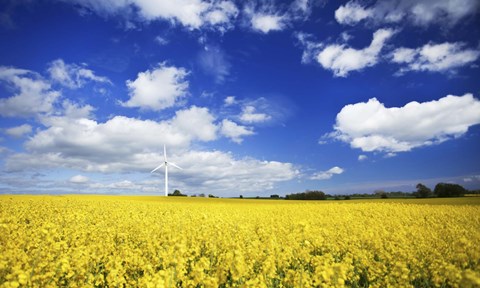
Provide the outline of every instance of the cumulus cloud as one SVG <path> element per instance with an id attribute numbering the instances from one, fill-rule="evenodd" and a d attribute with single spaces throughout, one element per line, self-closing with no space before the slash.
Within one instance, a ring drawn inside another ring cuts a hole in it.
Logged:
<path id="1" fill-rule="evenodd" d="M 212 26 L 217 27 L 222 33 L 229 29 L 233 28 L 233 21 L 239 13 L 238 9 L 233 2 L 229 1 L 220 1 L 215 4 L 204 14 L 204 18 L 206 22 Z"/>
<path id="2" fill-rule="evenodd" d="M 227 96 L 224 100 L 224 105 L 226 106 L 230 106 L 236 103 L 235 96 Z"/>
<path id="3" fill-rule="evenodd" d="M 252 30 L 266 34 L 272 31 L 279 31 L 284 29 L 288 20 L 287 14 L 280 15 L 282 14 L 280 12 L 276 11 L 276 7 L 269 5 L 264 5 L 260 7 L 256 7 L 251 3 L 245 7 L 244 12 L 249 22 L 249 25 Z"/>
<path id="4" fill-rule="evenodd" d="M 32 117 L 37 116 L 40 114 L 51 113 L 54 108 L 53 104 L 61 94 L 57 91 L 52 90 L 50 83 L 44 79 L 37 73 L 27 70 L 14 68 L 10 67 L 0 66 L 0 81 L 4 82 L 13 90 L 15 94 L 8 98 L 0 99 L 0 115 L 8 117 Z"/>
<path id="5" fill-rule="evenodd" d="M 354 0 L 347 3 L 341 6 L 336 10 L 335 15 L 336 20 L 341 24 L 353 25 L 365 19 L 370 20 L 378 24 L 397 23 L 401 22 L 408 23 L 419 26 L 427 26 L 433 24 L 439 24 L 447 26 L 451 26 L 456 24 L 462 19 L 476 14 L 478 11 L 479 2 L 475 0 L 394 0 L 377 1 L 374 5 L 367 7 L 359 2 Z"/>
<path id="6" fill-rule="evenodd" d="M 346 4 L 338 8 L 335 12 L 335 18 L 337 22 L 343 24 L 354 25 L 360 21 L 373 15 L 373 11 L 369 9 L 366 9 L 358 3 L 353 1 L 351 1 Z"/>
<path id="7" fill-rule="evenodd" d="M 474 98 L 472 94 L 466 94 L 462 96 L 449 95 L 438 100 L 420 103 L 416 102 L 411 102 L 402 107 L 387 108 L 374 97 L 365 103 L 358 103 L 345 106 L 337 115 L 333 132 L 329 136 L 347 143 L 353 148 L 358 148 L 366 152 L 376 151 L 390 153 L 409 151 L 413 148 L 438 144 L 453 138 L 457 138 L 465 134 L 471 126 L 480 124 L 480 101 Z"/>
<path id="8" fill-rule="evenodd" d="M 256 110 L 255 106 L 252 106 L 248 105 L 243 107 L 242 112 L 240 116 L 240 120 L 243 122 L 248 123 L 259 123 L 269 121 L 271 118 L 271 116 L 265 113 L 258 113 Z"/>
<path id="9" fill-rule="evenodd" d="M 228 116 L 225 118 L 228 118 L 244 124 L 253 125 L 268 125 L 280 122 L 291 114 L 291 109 L 294 109 L 294 105 L 281 97 L 271 96 L 269 98 L 261 97 L 254 99 L 238 99 L 233 96 L 229 96 L 224 99 L 224 103 L 221 114 Z"/>
<path id="10" fill-rule="evenodd" d="M 359 155 L 358 157 L 358 161 L 364 161 L 369 158 L 365 155 Z"/>
<path id="11" fill-rule="evenodd" d="M 207 152 L 209 151 L 190 151 L 179 156 L 173 160 L 185 169 L 181 171 L 184 175 L 180 177 L 187 187 L 187 190 L 197 193 L 196 190 L 200 192 L 217 191 L 233 193 L 246 192 L 263 191 L 273 189 L 276 183 L 291 180 L 298 176 L 299 173 L 293 164 L 274 161 L 262 161 L 251 158 L 246 158 L 236 159 L 232 154 L 219 151 Z"/>
<path id="12" fill-rule="evenodd" d="M 471 49 L 465 48 L 465 43 L 447 43 L 435 44 L 430 43 L 415 49 L 401 47 L 394 50 L 391 56 L 392 62 L 404 65 L 399 72 L 401 74 L 407 71 L 420 71 L 443 72 L 454 71 L 454 69 L 471 64 L 479 58 L 480 54 L 480 50 Z"/>
<path id="13" fill-rule="evenodd" d="M 89 182 L 89 178 L 85 176 L 81 175 L 75 175 L 69 179 L 69 182 L 76 184 L 83 184 Z"/>
<path id="14" fill-rule="evenodd" d="M 5 131 L 7 135 L 18 138 L 23 137 L 23 136 L 32 132 L 32 126 L 31 126 L 27 124 L 24 124 L 22 125 L 6 129 Z"/>
<path id="15" fill-rule="evenodd" d="M 245 126 L 239 125 L 236 123 L 230 120 L 226 119 L 224 119 L 221 124 L 221 131 L 220 129 L 221 134 L 229 138 L 234 142 L 239 144 L 243 142 L 243 138 L 242 137 L 251 135 L 255 134 L 253 130 L 250 128 Z"/>
<path id="16" fill-rule="evenodd" d="M 254 30 L 259 31 L 266 34 L 267 33 L 271 31 L 278 31 L 283 29 L 285 25 L 284 24 L 285 18 L 284 16 L 276 15 L 272 15 L 260 13 L 256 13 L 252 16 L 251 21 L 251 26 Z"/>
<path id="17" fill-rule="evenodd" d="M 205 28 L 217 29 L 224 31 L 232 26 L 232 23 L 238 14 L 238 10 L 236 6 L 232 1 L 226 0 L 211 1 L 195 0 L 164 0 L 156 1 L 134 0 L 122 0 L 118 1 L 112 0 L 73 0 L 72 2 L 84 8 L 104 16 L 117 15 L 123 15 L 129 20 L 139 20 L 148 22 L 159 20 L 167 21 L 180 24 L 190 30 Z"/>
<path id="18" fill-rule="evenodd" d="M 188 141 L 196 140 L 205 141 L 211 141 L 216 139 L 217 126 L 214 124 L 215 118 L 209 111 L 208 108 L 192 106 L 188 109 L 181 110 L 176 112 L 176 116 L 174 118 L 171 122 L 172 127 L 174 127 L 184 134 L 189 136 Z"/>
<path id="19" fill-rule="evenodd" d="M 85 171 L 104 172 L 120 172 L 128 170 L 140 170 L 155 165 L 154 161 L 161 159 L 160 154 L 156 154 L 163 144 L 181 149 L 187 149 L 192 141 L 211 141 L 217 138 L 217 126 L 213 122 L 215 118 L 209 113 L 208 108 L 192 107 L 178 111 L 172 119 L 159 122 L 148 120 L 142 120 L 120 116 L 116 116 L 103 123 L 83 117 L 79 111 L 75 112 L 70 115 L 54 116 L 42 119 L 43 124 L 49 128 L 39 131 L 27 141 L 24 145 L 28 153 L 15 154 L 7 160 L 6 166 L 8 170 L 17 171 L 30 167 L 63 167 Z"/>
<path id="20" fill-rule="evenodd" d="M 78 65 L 74 64 L 67 64 L 61 59 L 57 59 L 49 64 L 49 66 L 47 70 L 50 76 L 53 81 L 69 88 L 74 89 L 82 87 L 86 83 L 91 81 L 111 84 L 110 80 L 106 77 L 99 76 L 95 75 L 94 71 Z"/>
<path id="21" fill-rule="evenodd" d="M 334 174 L 335 175 L 338 175 L 343 173 L 344 171 L 345 170 L 337 166 L 336 166 L 326 171 L 321 171 L 316 173 L 309 178 L 312 180 L 327 180 L 332 178 Z"/>
<path id="22" fill-rule="evenodd" d="M 378 57 L 386 41 L 394 35 L 395 31 L 391 29 L 379 29 L 374 33 L 372 41 L 368 47 L 358 50 L 347 46 L 343 44 L 336 44 L 328 45 L 318 52 L 316 59 L 325 69 L 333 71 L 334 75 L 338 77 L 346 77 L 352 71 L 362 70 L 366 67 L 374 66 L 378 61 Z"/>
<path id="23" fill-rule="evenodd" d="M 165 63 L 161 63 L 154 69 L 138 73 L 137 77 L 134 81 L 127 80 L 126 84 L 129 90 L 130 99 L 126 102 L 122 102 L 121 104 L 126 107 L 138 107 L 142 109 L 147 109 L 157 111 L 174 106 L 174 105 L 188 93 L 189 82 L 185 79 L 189 73 L 183 68 L 178 68 L 174 66 L 169 66 Z"/>

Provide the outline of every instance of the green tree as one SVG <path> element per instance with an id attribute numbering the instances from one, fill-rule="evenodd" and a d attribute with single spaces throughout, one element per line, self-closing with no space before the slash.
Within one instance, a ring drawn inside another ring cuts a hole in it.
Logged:
<path id="1" fill-rule="evenodd" d="M 467 191 L 464 187 L 458 184 L 446 183 L 439 183 L 435 186 L 434 190 L 434 194 L 438 197 L 459 197 L 464 195 Z"/>
<path id="2" fill-rule="evenodd" d="M 299 193 L 295 193 L 286 195 L 285 199 L 290 200 L 326 200 L 327 198 L 324 192 L 320 191 L 305 191 L 307 192 Z"/>
<path id="3" fill-rule="evenodd" d="M 182 194 L 180 190 L 174 190 L 173 194 L 168 194 L 171 196 L 186 196 L 188 195 Z"/>
<path id="4" fill-rule="evenodd" d="M 414 193 L 416 198 L 425 198 L 430 197 L 432 196 L 432 192 L 430 188 L 427 187 L 421 183 L 418 183 L 416 186 L 417 191 Z"/>

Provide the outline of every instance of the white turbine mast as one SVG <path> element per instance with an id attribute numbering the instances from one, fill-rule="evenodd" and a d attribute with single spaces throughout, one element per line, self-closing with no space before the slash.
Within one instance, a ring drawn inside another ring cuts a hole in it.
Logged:
<path id="1" fill-rule="evenodd" d="M 168 196 L 168 166 L 170 165 L 177 168 L 182 170 L 182 168 L 175 164 L 175 163 L 167 161 L 166 147 L 164 144 L 164 162 L 150 172 L 152 173 L 154 172 L 163 166 L 165 167 L 165 195 L 163 196 Z"/>

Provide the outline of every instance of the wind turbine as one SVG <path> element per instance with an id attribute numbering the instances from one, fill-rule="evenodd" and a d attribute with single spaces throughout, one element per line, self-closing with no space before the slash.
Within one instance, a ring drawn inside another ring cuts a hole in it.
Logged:
<path id="1" fill-rule="evenodd" d="M 168 166 L 170 165 L 179 169 L 184 170 L 173 162 L 168 162 L 167 160 L 166 147 L 164 144 L 164 162 L 150 172 L 152 173 L 154 172 L 163 166 L 165 167 L 165 196 L 168 196 Z"/>

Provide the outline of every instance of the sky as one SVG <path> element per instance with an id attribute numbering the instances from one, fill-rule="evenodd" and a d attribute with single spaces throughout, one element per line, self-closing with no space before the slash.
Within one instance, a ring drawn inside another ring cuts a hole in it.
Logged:
<path id="1" fill-rule="evenodd" d="M 163 162 L 163 144 L 167 147 L 168 159 L 184 169 L 169 168 L 169 187 L 190 195 L 203 193 L 224 197 L 282 195 L 319 189 L 329 194 L 371 193 L 376 190 L 412 192 L 419 182 L 433 188 L 439 182 L 457 183 L 469 189 L 480 189 L 480 3 L 476 0 L 412 0 L 356 1 L 299 0 L 289 1 L 181 0 L 41 0 L 0 0 L 0 189 L 0 193 L 61 194 L 72 193 L 148 195 L 162 195 L 164 191 L 163 171 L 149 172 Z"/>

